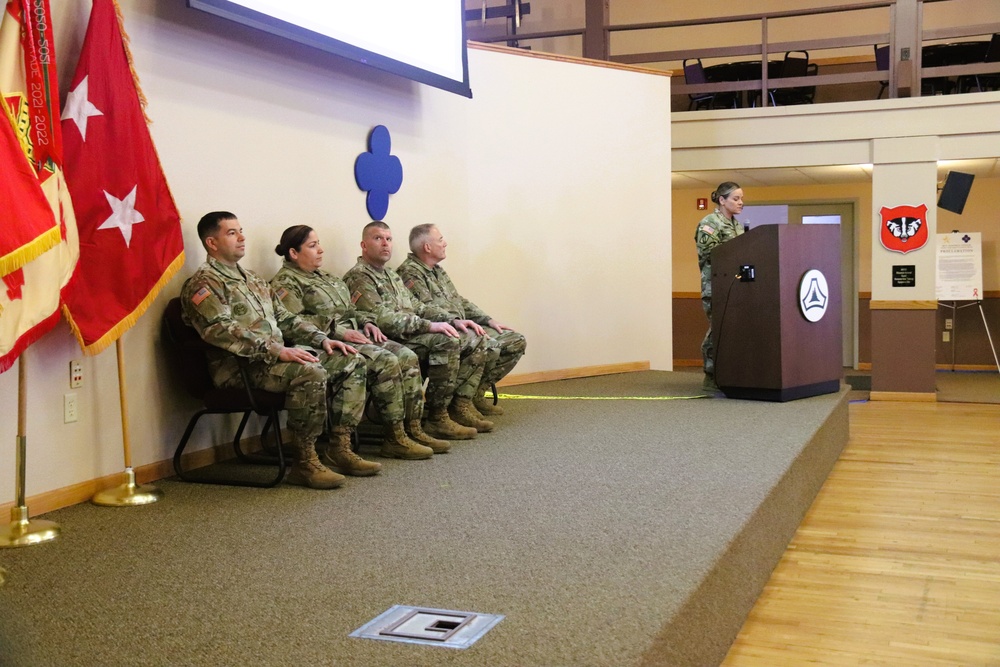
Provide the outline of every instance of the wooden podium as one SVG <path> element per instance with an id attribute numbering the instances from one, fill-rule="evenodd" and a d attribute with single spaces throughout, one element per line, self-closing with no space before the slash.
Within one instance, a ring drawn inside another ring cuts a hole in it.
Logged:
<path id="1" fill-rule="evenodd" d="M 840 259 L 840 229 L 838 225 L 760 225 L 712 250 L 712 334 L 716 352 L 715 377 L 717 384 L 727 397 L 777 401 L 785 401 L 839 391 L 843 373 Z"/>

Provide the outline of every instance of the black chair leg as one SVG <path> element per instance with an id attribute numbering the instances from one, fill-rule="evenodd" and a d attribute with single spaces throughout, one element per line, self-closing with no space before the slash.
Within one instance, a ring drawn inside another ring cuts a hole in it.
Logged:
<path id="1" fill-rule="evenodd" d="M 200 475 L 192 475 L 182 467 L 182 457 L 197 422 L 204 414 L 229 414 L 229 411 L 219 412 L 207 409 L 203 409 L 195 414 L 189 422 L 174 454 L 173 463 L 175 471 L 180 479 L 186 482 L 262 488 L 269 488 L 275 486 L 282 481 L 287 470 L 287 466 L 283 453 L 280 429 L 275 429 L 278 446 L 276 460 L 272 457 L 254 457 L 243 452 L 239 445 L 239 441 L 249 416 L 249 412 L 245 412 L 234 444 L 237 457 L 250 463 L 266 465 L 276 465 L 277 469 L 275 477 L 261 481 L 245 480 L 230 478 L 216 478 Z M 277 418 L 277 414 L 273 413 L 269 416 L 269 422 Z"/>

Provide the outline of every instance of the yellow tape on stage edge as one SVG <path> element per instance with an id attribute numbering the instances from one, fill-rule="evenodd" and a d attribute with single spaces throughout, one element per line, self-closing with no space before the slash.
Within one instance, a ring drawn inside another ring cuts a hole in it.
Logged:
<path id="1" fill-rule="evenodd" d="M 627 400 L 650 401 L 681 400 L 685 400 L 705 398 L 711 398 L 706 394 L 690 396 L 626 396 L 622 397 L 618 396 L 541 396 L 498 393 L 498 399 L 520 399 L 543 400 Z M 489 398 L 488 394 L 485 398 Z"/>

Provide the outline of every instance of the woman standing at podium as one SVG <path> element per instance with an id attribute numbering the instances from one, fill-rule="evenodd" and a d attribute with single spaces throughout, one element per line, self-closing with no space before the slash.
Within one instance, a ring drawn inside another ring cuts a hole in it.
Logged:
<path id="1" fill-rule="evenodd" d="M 715 378 L 714 358 L 715 352 L 712 340 L 712 287 L 711 252 L 714 247 L 743 233 L 744 229 L 735 216 L 743 210 L 743 191 L 736 182 L 723 182 L 711 195 L 711 200 L 716 206 L 714 212 L 704 217 L 698 224 L 695 235 L 699 266 L 701 274 L 701 294 L 702 304 L 709 321 L 709 328 L 701 346 L 705 376 L 703 386 L 704 391 L 713 392 L 719 391 Z"/>

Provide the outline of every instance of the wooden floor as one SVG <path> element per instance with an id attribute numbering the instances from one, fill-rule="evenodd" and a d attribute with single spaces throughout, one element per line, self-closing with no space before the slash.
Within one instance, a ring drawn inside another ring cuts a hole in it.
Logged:
<path id="1" fill-rule="evenodd" d="M 722 666 L 727 667 L 773 667 L 813 665 L 912 667 L 1000 666 L 1000 405 L 866 402 L 850 405 L 850 441 L 763 591 Z"/>

